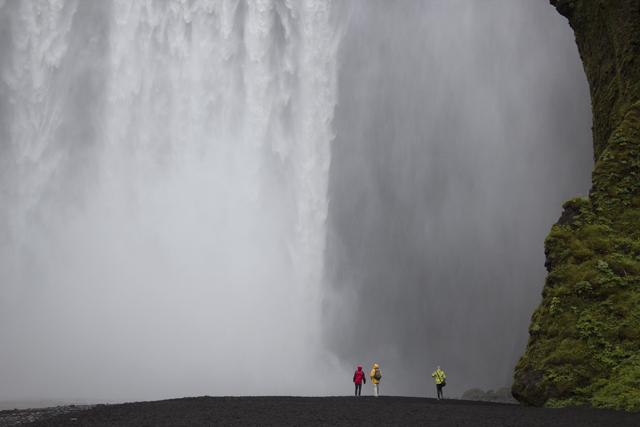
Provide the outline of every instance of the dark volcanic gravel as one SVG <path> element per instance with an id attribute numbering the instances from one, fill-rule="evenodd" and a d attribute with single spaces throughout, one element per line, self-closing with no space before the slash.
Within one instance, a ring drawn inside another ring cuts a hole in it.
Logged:
<path id="1" fill-rule="evenodd" d="M 584 407 L 553 409 L 522 407 L 518 405 L 456 400 L 438 401 L 434 399 L 384 396 L 379 398 L 367 397 L 202 397 L 108 405 L 98 405 L 88 409 L 63 413 L 52 411 L 52 417 L 31 422 L 26 420 L 19 424 L 2 424 L 9 412 L 14 416 L 23 411 L 0 411 L 0 425 L 26 425 L 30 427 L 49 426 L 133 427 L 154 426 L 178 427 L 183 426 L 346 426 L 387 426 L 392 425 L 411 426 L 415 425 L 436 426 L 581 426 L 640 426 L 640 414 L 620 411 L 591 409 Z"/>

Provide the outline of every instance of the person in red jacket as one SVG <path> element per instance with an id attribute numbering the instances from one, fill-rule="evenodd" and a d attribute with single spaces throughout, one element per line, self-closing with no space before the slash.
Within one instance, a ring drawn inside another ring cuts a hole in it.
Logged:
<path id="1" fill-rule="evenodd" d="M 366 384 L 366 378 L 361 366 L 358 366 L 358 368 L 353 377 L 353 381 L 355 384 L 355 396 L 360 396 L 361 394 L 361 388 L 363 383 Z"/>

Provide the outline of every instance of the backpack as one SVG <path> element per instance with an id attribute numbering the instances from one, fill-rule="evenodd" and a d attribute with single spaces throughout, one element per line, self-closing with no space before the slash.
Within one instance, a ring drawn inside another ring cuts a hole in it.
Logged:
<path id="1" fill-rule="evenodd" d="M 375 369 L 374 378 L 374 379 L 379 380 L 381 379 L 381 373 L 379 369 Z"/>

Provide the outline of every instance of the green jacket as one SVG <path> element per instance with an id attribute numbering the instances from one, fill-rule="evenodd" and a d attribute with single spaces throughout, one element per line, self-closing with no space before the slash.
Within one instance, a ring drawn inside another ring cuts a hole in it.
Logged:
<path id="1" fill-rule="evenodd" d="M 446 381 L 446 376 L 442 370 L 439 369 L 432 373 L 432 377 L 435 377 L 436 379 L 436 384 L 440 384 Z"/>

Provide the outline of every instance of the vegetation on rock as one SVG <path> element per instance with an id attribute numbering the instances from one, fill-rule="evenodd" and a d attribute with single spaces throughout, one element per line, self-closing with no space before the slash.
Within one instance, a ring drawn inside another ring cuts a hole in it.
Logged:
<path id="1" fill-rule="evenodd" d="M 568 18 L 573 29 L 590 86 L 592 102 L 595 164 L 589 197 L 572 199 L 564 203 L 562 215 L 545 240 L 546 265 L 548 272 L 542 292 L 542 302 L 532 315 L 526 352 L 516 365 L 512 393 L 520 402 L 528 405 L 557 407 L 586 403 L 596 407 L 640 411 L 640 65 L 640 1 L 634 0 L 552 0 L 558 11 Z"/>
<path id="2" fill-rule="evenodd" d="M 517 403 L 517 401 L 512 397 L 511 393 L 511 389 L 507 387 L 502 387 L 495 391 L 491 390 L 486 391 L 486 392 L 479 388 L 475 388 L 465 391 L 461 397 L 461 400 L 472 400 L 489 402 L 510 403 Z"/>
<path id="3" fill-rule="evenodd" d="M 475 388 L 465 391 L 461 397 L 461 399 L 466 400 L 473 400 L 481 398 L 485 393 L 482 389 L 478 388 Z"/>

